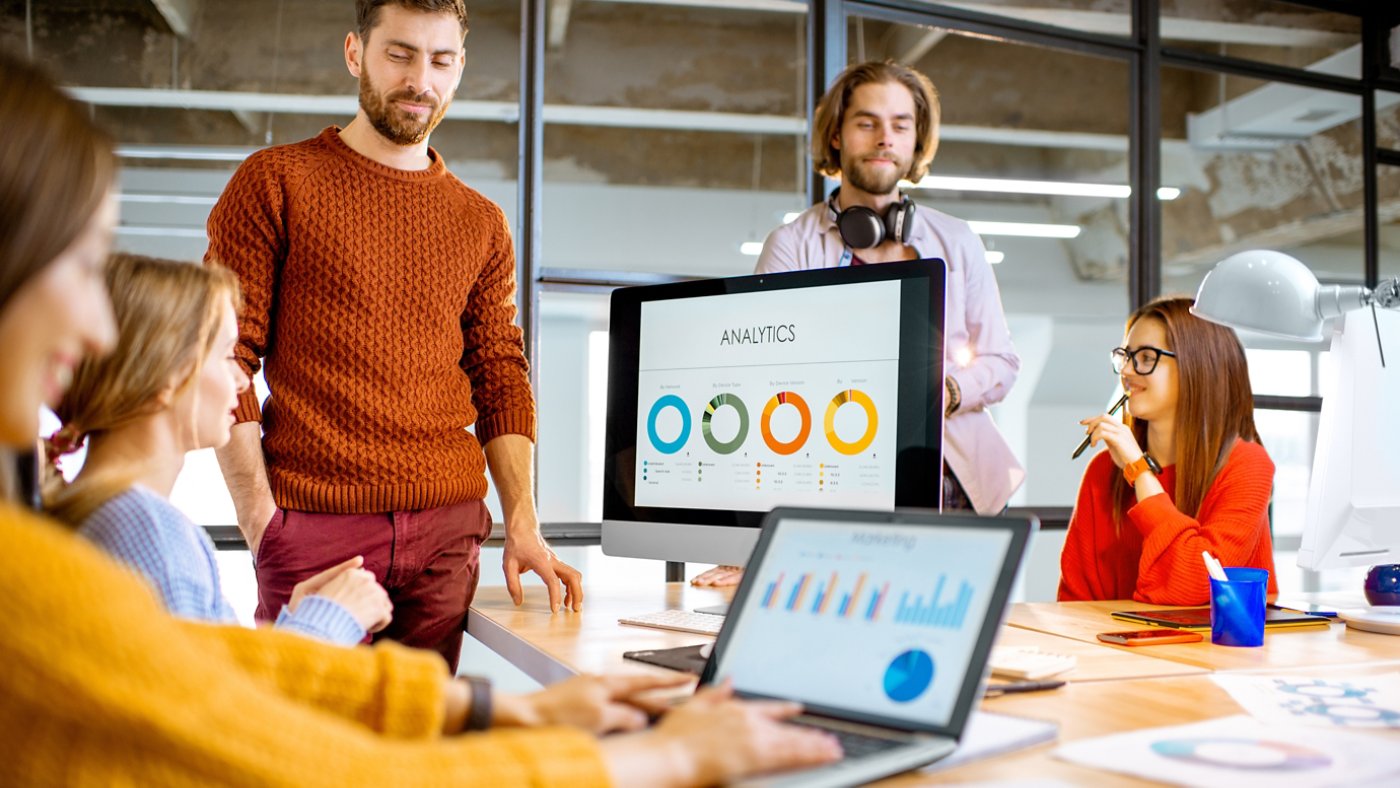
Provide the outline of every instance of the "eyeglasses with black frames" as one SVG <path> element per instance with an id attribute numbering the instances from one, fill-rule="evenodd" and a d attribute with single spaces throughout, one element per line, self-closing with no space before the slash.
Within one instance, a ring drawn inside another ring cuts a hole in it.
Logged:
<path id="1" fill-rule="evenodd" d="M 1111 350 L 1111 362 L 1115 373 L 1121 375 L 1124 369 L 1131 364 L 1132 369 L 1139 375 L 1149 375 L 1153 373 L 1162 357 L 1176 358 L 1176 354 L 1171 351 L 1149 346 L 1145 346 L 1132 350 L 1121 347 Z"/>

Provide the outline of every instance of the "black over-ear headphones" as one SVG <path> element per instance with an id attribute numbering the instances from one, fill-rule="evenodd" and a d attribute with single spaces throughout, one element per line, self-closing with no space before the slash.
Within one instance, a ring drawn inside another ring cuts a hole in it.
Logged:
<path id="1" fill-rule="evenodd" d="M 882 215 L 871 209 L 863 206 L 854 206 L 838 211 L 836 199 L 839 192 L 838 188 L 829 198 L 829 205 L 844 243 L 852 249 L 866 249 L 878 246 L 886 240 L 894 239 L 907 244 L 911 235 L 916 207 L 911 199 L 902 195 L 900 202 L 890 205 Z"/>

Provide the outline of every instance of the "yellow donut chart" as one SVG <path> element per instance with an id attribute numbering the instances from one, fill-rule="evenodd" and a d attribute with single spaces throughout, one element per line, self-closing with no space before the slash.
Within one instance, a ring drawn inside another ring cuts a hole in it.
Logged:
<path id="1" fill-rule="evenodd" d="M 876 436 L 878 425 L 878 414 L 873 402 L 865 392 L 854 389 L 840 391 L 830 402 L 826 411 L 824 421 L 824 429 L 827 439 L 835 450 L 844 455 L 855 455 L 861 453 L 870 446 Z M 836 414 L 840 407 L 848 402 L 856 404 L 864 410 L 867 418 L 866 432 L 854 442 L 846 442 L 837 435 L 834 423 Z"/>
<path id="2" fill-rule="evenodd" d="M 766 445 L 777 454 L 788 455 L 795 453 L 805 444 L 811 429 L 811 415 L 809 407 L 802 397 L 792 391 L 784 391 L 778 393 L 766 403 L 760 421 L 761 434 Z M 797 436 L 791 442 L 780 442 L 771 433 L 771 417 L 781 404 L 793 405 L 797 410 L 801 421 L 801 425 Z"/>

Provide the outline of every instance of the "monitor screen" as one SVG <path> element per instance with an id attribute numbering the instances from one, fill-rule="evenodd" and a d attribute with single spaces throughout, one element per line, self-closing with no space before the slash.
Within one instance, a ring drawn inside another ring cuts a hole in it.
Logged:
<path id="1" fill-rule="evenodd" d="M 609 554 L 708 562 L 742 562 L 756 534 L 742 534 L 743 547 L 718 556 L 695 542 L 721 543 L 725 528 L 755 529 L 767 511 L 783 504 L 885 510 L 898 506 L 938 507 L 941 487 L 942 341 L 945 266 L 941 260 L 743 277 L 625 289 L 614 292 L 611 315 L 604 507 L 604 548 Z M 692 526 L 667 535 L 663 526 Z"/>

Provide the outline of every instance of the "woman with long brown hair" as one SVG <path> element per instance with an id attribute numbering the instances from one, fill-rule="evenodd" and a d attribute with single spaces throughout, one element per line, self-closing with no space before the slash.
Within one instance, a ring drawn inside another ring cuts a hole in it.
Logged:
<path id="1" fill-rule="evenodd" d="M 1201 553 L 1208 550 L 1225 565 L 1269 569 L 1269 594 L 1277 593 L 1268 512 L 1274 469 L 1255 428 L 1249 374 L 1243 349 L 1233 331 L 1191 315 L 1191 298 L 1160 298 L 1137 309 L 1127 321 L 1123 346 L 1112 351 L 1113 364 L 1129 400 L 1122 419 L 1105 414 L 1081 421 L 1093 444 L 1103 443 L 1106 449 L 1094 457 L 1084 475 L 1061 558 L 1060 601 L 1130 598 L 1152 604 L 1197 605 L 1209 600 L 1209 579 Z"/>

